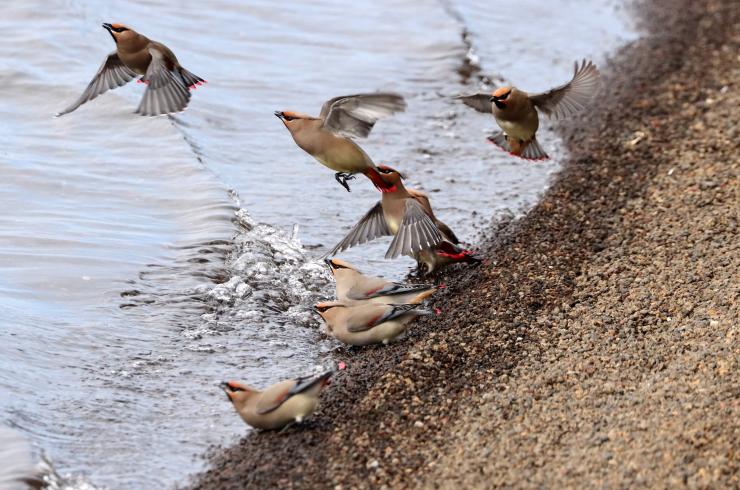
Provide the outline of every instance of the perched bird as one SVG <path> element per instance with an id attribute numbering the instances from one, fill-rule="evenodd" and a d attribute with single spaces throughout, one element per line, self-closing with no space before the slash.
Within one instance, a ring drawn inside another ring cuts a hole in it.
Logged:
<path id="1" fill-rule="evenodd" d="M 426 284 L 405 284 L 389 281 L 380 277 L 365 276 L 349 263 L 343 260 L 335 258 L 331 259 L 326 258 L 326 262 L 329 266 L 334 277 L 336 285 L 336 296 L 339 301 L 358 301 L 367 300 L 378 303 L 387 304 L 417 304 L 433 294 L 437 289 L 434 285 Z"/>
<path id="2" fill-rule="evenodd" d="M 419 316 L 430 314 L 429 310 L 421 309 L 415 304 L 381 304 L 368 301 L 352 302 L 333 301 L 315 304 L 315 309 L 323 319 L 330 334 L 338 340 L 346 344 L 357 346 L 362 346 L 381 343 L 385 344 L 402 338 L 407 329 L 407 324 L 413 319 Z"/>
<path id="3" fill-rule="evenodd" d="M 153 41 L 124 25 L 105 23 L 101 25 L 112 35 L 117 49 L 108 56 L 79 99 L 66 109 L 56 115 L 56 117 L 72 112 L 82 105 L 107 91 L 124 85 L 138 76 L 143 76 L 138 80 L 148 86 L 136 113 L 147 116 L 153 116 L 183 111 L 187 106 L 191 96 L 190 90 L 206 81 L 182 67 L 172 51 L 163 44 Z"/>
<path id="4" fill-rule="evenodd" d="M 422 271 L 425 276 L 436 270 L 451 264 L 458 263 L 479 264 L 482 260 L 474 255 L 472 251 L 464 249 L 457 244 L 444 240 L 437 245 L 423 250 L 417 253 L 415 257 L 419 271 Z"/>
<path id="5" fill-rule="evenodd" d="M 595 65 L 590 61 L 583 60 L 581 64 L 575 63 L 574 76 L 568 83 L 539 94 L 530 94 L 510 86 L 499 88 L 490 95 L 483 93 L 459 97 L 464 103 L 480 112 L 492 113 L 503 132 L 497 132 L 488 137 L 489 141 L 512 154 L 526 159 L 537 160 L 549 158 L 536 139 L 536 134 L 539 124 L 538 110 L 556 119 L 571 116 L 586 107 L 598 89 L 600 74 Z"/>
<path id="6" fill-rule="evenodd" d="M 403 177 L 398 171 L 385 165 L 377 166 L 378 171 L 389 187 L 382 195 L 381 199 L 327 255 L 334 255 L 355 245 L 364 243 L 381 236 L 395 236 L 386 253 L 385 258 L 395 258 L 401 255 L 412 256 L 423 249 L 435 246 L 446 238 L 456 244 L 458 240 L 449 227 L 434 216 L 428 197 L 422 192 L 405 188 L 402 181 Z"/>
<path id="7" fill-rule="evenodd" d="M 335 178 L 346 190 L 350 191 L 347 181 L 353 179 L 355 173 L 361 173 L 367 176 L 380 191 L 386 190 L 386 183 L 380 176 L 373 161 L 351 138 L 356 137 L 367 137 L 377 120 L 405 110 L 406 104 L 402 96 L 392 93 L 370 93 L 336 97 L 325 102 L 318 117 L 287 111 L 276 111 L 275 115 L 282 120 L 297 145 L 323 165 L 336 172 Z"/>
<path id="8" fill-rule="evenodd" d="M 335 371 L 331 370 L 317 376 L 310 376 L 287 380 L 275 384 L 263 391 L 258 390 L 234 381 L 223 382 L 222 386 L 232 404 L 243 420 L 249 425 L 255 428 L 271 430 L 283 428 L 295 422 L 300 423 L 306 417 L 312 414 L 318 406 L 320 393 Z"/>

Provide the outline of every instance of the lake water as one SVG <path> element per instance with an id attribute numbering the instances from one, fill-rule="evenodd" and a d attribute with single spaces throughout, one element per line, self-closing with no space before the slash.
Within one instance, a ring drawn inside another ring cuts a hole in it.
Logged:
<path id="1" fill-rule="evenodd" d="M 0 118 L 0 387 L 0 422 L 24 431 L 64 477 L 56 487 L 129 489 L 173 487 L 204 466 L 201 455 L 209 445 L 234 442 L 247 431 L 216 384 L 223 379 L 241 379 L 259 387 L 316 368 L 336 345 L 321 334 L 309 306 L 333 293 L 329 275 L 319 259 L 379 197 L 367 179 L 355 179 L 351 195 L 337 185 L 331 172 L 298 149 L 273 111 L 290 109 L 317 115 L 324 100 L 337 95 L 378 90 L 395 90 L 408 98 L 407 112 L 379 122 L 363 146 L 376 162 L 395 166 L 407 173 L 409 186 L 428 191 L 437 215 L 474 246 L 480 229 L 506 214 L 524 212 L 542 193 L 564 154 L 547 122 L 539 138 L 554 159 L 537 165 L 514 159 L 484 141 L 495 122 L 450 98 L 506 81 L 535 92 L 569 80 L 574 60 L 589 56 L 602 65 L 612 50 L 637 37 L 628 15 L 616 0 L 567 0 L 506 2 L 474 0 L 446 1 L 236 1 L 7 0 L 0 5 Z M 123 22 L 172 48 L 183 65 L 210 82 L 194 92 L 188 111 L 173 117 L 143 118 L 133 114 L 144 88 L 136 83 L 105 94 L 63 118 L 51 117 L 77 98 L 114 44 L 101 22 Z M 384 261 L 388 238 L 342 254 L 369 273 L 402 279 L 414 262 L 410 260 Z"/>

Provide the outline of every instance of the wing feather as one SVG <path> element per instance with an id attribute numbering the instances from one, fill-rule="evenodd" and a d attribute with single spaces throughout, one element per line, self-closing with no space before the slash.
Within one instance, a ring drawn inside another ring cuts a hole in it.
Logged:
<path id="1" fill-rule="evenodd" d="M 384 93 L 361 94 L 336 97 L 324 103 L 319 117 L 324 121 L 323 125 L 332 131 L 350 137 L 367 137 L 377 120 L 390 116 L 398 112 L 403 112 L 407 106 L 403 97 L 394 93 Z"/>
<path id="2" fill-rule="evenodd" d="M 596 66 L 590 61 L 583 60 L 581 64 L 575 63 L 574 76 L 568 83 L 539 94 L 530 95 L 530 99 L 538 109 L 547 115 L 557 119 L 571 116 L 585 108 L 594 96 L 600 85 L 600 74 Z"/>

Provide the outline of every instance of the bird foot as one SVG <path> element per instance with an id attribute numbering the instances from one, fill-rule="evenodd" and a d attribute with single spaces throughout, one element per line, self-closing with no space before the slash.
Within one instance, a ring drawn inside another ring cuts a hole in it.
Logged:
<path id="1" fill-rule="evenodd" d="M 335 178 L 339 184 L 343 186 L 348 192 L 351 192 L 349 185 L 348 186 L 347 181 L 357 178 L 352 174 L 345 172 L 338 172 L 335 174 Z"/>

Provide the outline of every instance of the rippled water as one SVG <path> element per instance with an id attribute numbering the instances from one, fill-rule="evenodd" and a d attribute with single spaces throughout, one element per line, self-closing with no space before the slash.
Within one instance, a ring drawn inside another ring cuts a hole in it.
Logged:
<path id="1" fill-rule="evenodd" d="M 476 90 L 487 80 L 513 82 L 530 91 L 567 81 L 575 58 L 590 57 L 602 62 L 609 51 L 636 36 L 614 0 L 523 1 L 515 12 L 509 3 L 477 0 L 352 2 L 188 1 L 15 0 L 0 4 L 0 84 L 0 176 L 0 420 L 24 431 L 78 489 L 89 483 L 110 488 L 156 488 L 171 486 L 203 466 L 199 456 L 209 444 L 231 442 L 246 431 L 215 384 L 225 378 L 241 378 L 260 386 L 314 367 L 334 345 L 320 335 L 308 306 L 331 292 L 330 279 L 318 260 L 379 197 L 367 180 L 357 178 L 350 195 L 335 183 L 332 174 L 296 147 L 273 111 L 287 109 L 317 114 L 323 101 L 335 95 L 378 90 L 396 90 L 408 98 L 408 112 L 380 122 L 363 146 L 377 162 L 393 164 L 408 174 L 410 185 L 429 192 L 437 214 L 465 240 L 475 243 L 477 229 L 506 212 L 521 212 L 541 194 L 563 151 L 546 125 L 541 138 L 554 160 L 533 166 L 513 159 L 484 142 L 493 121 L 451 100 L 449 96 Z M 210 81 L 195 92 L 187 113 L 148 120 L 132 114 L 144 89 L 136 83 L 108 93 L 62 119 L 51 116 L 77 97 L 113 45 L 101 22 L 123 22 L 172 47 L 185 67 Z M 402 277 L 413 261 L 383 261 L 387 240 L 348 251 L 344 256 L 371 273 Z"/>

